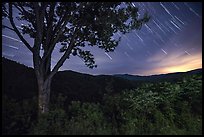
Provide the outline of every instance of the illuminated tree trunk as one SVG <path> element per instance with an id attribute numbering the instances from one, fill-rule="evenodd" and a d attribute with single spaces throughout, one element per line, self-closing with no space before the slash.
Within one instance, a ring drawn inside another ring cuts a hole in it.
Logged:
<path id="1" fill-rule="evenodd" d="M 48 112 L 49 112 L 50 95 L 51 91 L 51 84 L 52 78 L 56 72 L 53 72 L 51 73 L 51 56 L 49 56 L 43 63 L 39 58 L 38 53 L 34 53 L 33 60 L 34 64 L 34 68 L 37 80 L 38 86 L 38 113 L 41 114 Z M 53 74 L 51 75 L 49 74 Z"/>
<path id="2" fill-rule="evenodd" d="M 42 114 L 48 112 L 49 110 L 50 95 L 51 87 L 51 79 L 46 79 L 48 80 L 44 81 L 43 78 L 39 78 L 38 81 L 38 105 L 39 113 Z"/>

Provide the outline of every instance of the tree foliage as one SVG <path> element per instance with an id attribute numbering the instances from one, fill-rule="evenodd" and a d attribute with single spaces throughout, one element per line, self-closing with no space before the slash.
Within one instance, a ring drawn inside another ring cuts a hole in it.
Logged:
<path id="1" fill-rule="evenodd" d="M 24 100 L 21 106 L 19 101 L 3 96 L 3 134 L 29 134 L 62 135 L 69 135 L 73 134 L 88 135 L 93 134 L 97 135 L 106 134 L 114 135 L 118 134 L 137 135 L 183 135 L 190 134 L 195 135 L 202 134 L 202 81 L 199 76 L 194 75 L 176 83 L 163 82 L 161 83 L 146 83 L 134 90 L 124 90 L 123 92 L 115 93 L 109 92 L 105 94 L 101 103 L 91 103 L 79 101 L 72 101 L 69 105 L 65 103 L 65 96 L 61 95 L 58 96 L 58 101 L 53 104 L 49 113 L 42 115 L 39 120 L 33 119 L 33 113 L 35 113 L 34 107 L 29 106 L 35 106 L 32 100 Z"/>
<path id="2" fill-rule="evenodd" d="M 64 53 L 64 58 L 62 59 L 69 58 L 69 54 L 76 55 L 84 59 L 86 65 L 91 68 L 96 67 L 92 54 L 88 51 L 84 51 L 83 46 L 97 46 L 103 49 L 107 52 L 114 51 L 115 48 L 120 40 L 120 38 L 116 39 L 113 38 L 113 35 L 118 32 L 127 33 L 133 30 L 140 29 L 144 23 L 148 22 L 149 18 L 146 12 L 143 18 L 138 18 L 138 8 L 134 7 L 131 2 L 64 2 L 40 2 L 36 3 L 28 2 L 17 2 L 9 3 L 3 3 L 2 6 L 3 10 L 2 15 L 8 17 L 13 24 L 12 27 L 16 27 L 15 26 L 16 19 L 22 23 L 20 30 L 13 28 L 16 33 L 20 32 L 18 35 L 27 47 L 32 51 L 35 49 L 40 49 L 39 46 L 42 45 L 42 50 L 44 50 L 44 54 L 43 57 L 38 57 L 44 60 L 50 56 L 53 50 L 58 42 L 61 46 L 60 52 Z M 25 39 L 23 40 L 22 34 L 27 34 L 36 41 L 34 45 L 30 45 Z M 15 17 L 13 14 L 14 11 L 19 14 Z"/>
<path id="3" fill-rule="evenodd" d="M 138 17 L 138 9 L 129 2 L 125 3 L 117 2 L 107 2 L 109 3 L 101 2 L 10 2 L 2 4 L 2 16 L 9 19 L 11 26 L 5 25 L 2 26 L 15 32 L 23 43 L 33 54 L 33 64 L 38 86 L 38 102 L 39 114 L 48 112 L 49 108 L 51 88 L 51 82 L 53 77 L 64 63 L 66 59 L 70 58 L 70 55 L 77 56 L 83 59 L 86 65 L 90 68 L 96 67 L 93 55 L 90 51 L 86 51 L 84 47 L 87 46 L 96 46 L 103 49 L 107 52 L 114 51 L 120 40 L 120 38 L 114 38 L 114 34 L 122 32 L 124 34 L 129 32 L 132 30 L 140 29 L 142 25 L 150 19 L 147 13 L 141 18 Z M 51 70 L 52 54 L 56 46 L 58 46 L 61 45 L 60 52 L 63 54 Z M 33 45 L 23 37 L 26 33 L 34 41 Z M 15 24 L 21 23 L 20 27 Z"/>

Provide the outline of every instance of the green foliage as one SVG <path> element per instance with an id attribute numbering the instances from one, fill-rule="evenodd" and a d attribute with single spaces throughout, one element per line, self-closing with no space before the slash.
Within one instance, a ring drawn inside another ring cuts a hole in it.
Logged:
<path id="1" fill-rule="evenodd" d="M 83 60 L 84 58 L 85 65 L 89 67 L 89 68 L 93 68 L 98 66 L 93 64 L 95 64 L 95 63 L 93 55 L 89 52 L 91 51 L 85 51 L 79 50 L 79 55 Z"/>
<path id="2" fill-rule="evenodd" d="M 36 100 L 38 99 L 34 98 L 29 100 L 27 99 L 22 101 L 18 101 L 11 98 L 7 96 L 3 96 L 2 105 L 2 111 L 3 123 L 2 130 L 3 134 L 14 134 L 12 135 L 21 134 L 28 134 L 30 131 L 34 121 L 36 121 L 37 115 L 37 105 Z"/>
<path id="3" fill-rule="evenodd" d="M 6 96 L 3 96 L 3 134 L 26 134 L 49 135 L 104 135 L 102 134 L 111 135 L 198 135 L 202 134 L 202 98 L 200 97 L 202 94 L 202 82 L 200 76 L 195 75 L 195 76 L 185 78 L 181 81 L 174 83 L 165 82 L 150 84 L 152 83 L 145 84 L 133 90 L 125 90 L 119 93 L 112 93 L 112 87 L 113 81 L 109 83 L 106 83 L 106 92 L 101 103 L 92 103 L 77 101 L 72 101 L 70 105 L 65 103 L 66 96 L 60 94 L 53 103 L 50 112 L 39 117 L 38 121 L 34 118 L 35 104 L 32 100 L 25 100 L 21 102 L 11 99 Z"/>
<path id="4" fill-rule="evenodd" d="M 54 2 L 50 3 L 42 2 L 37 3 L 27 2 L 11 2 L 7 3 L 3 2 L 2 5 L 2 17 L 8 17 L 10 21 L 13 20 L 13 16 L 11 12 L 14 9 L 10 6 L 15 6 L 16 18 L 22 23 L 21 28 L 22 34 L 28 34 L 31 38 L 36 40 L 41 44 L 46 56 L 47 56 L 49 50 L 53 51 L 54 47 L 58 42 L 62 46 L 60 50 L 61 53 L 65 52 L 69 50 L 69 54 L 65 54 L 67 59 L 71 54 L 75 56 L 77 55 L 83 59 L 84 59 L 86 65 L 91 68 L 96 67 L 94 59 L 92 54 L 88 51 L 83 51 L 83 46 L 96 46 L 108 52 L 114 51 L 118 44 L 121 38 L 113 38 L 113 35 L 117 33 L 129 33 L 130 31 L 140 29 L 143 25 L 149 21 L 150 17 L 147 13 L 141 18 L 138 17 L 139 10 L 129 2 L 72 2 Z M 14 32 L 18 34 L 18 37 L 20 32 L 14 29 Z M 28 46 L 28 41 L 27 44 L 24 40 L 23 43 Z M 16 25 L 12 23 L 12 27 L 16 27 Z M 38 12 L 42 14 L 38 16 Z M 39 53 L 40 48 L 37 48 Z M 12 9 L 10 11 L 8 7 Z M 35 44 L 34 44 L 36 49 L 36 42 Z"/>
<path id="5" fill-rule="evenodd" d="M 80 135 L 84 135 L 89 134 L 89 135 L 98 134 L 110 134 L 110 131 L 103 115 L 103 114 L 99 108 L 99 104 L 81 103 L 78 101 L 73 101 L 71 105 L 69 107 L 69 115 L 67 115 L 63 109 L 56 108 L 56 109 L 50 111 L 49 113 L 41 115 L 37 123 L 34 127 L 32 133 L 32 134 L 41 135 L 76 135 L 76 134 Z"/>
<path id="6" fill-rule="evenodd" d="M 69 107 L 69 110 L 70 118 L 69 122 L 67 126 L 67 130 L 66 134 L 77 134 L 82 135 L 89 134 L 87 135 L 99 134 L 97 135 L 104 134 L 110 134 L 109 126 L 106 121 L 102 111 L 101 110 L 99 104 L 92 103 L 81 103 L 78 101 L 79 102 L 74 101 Z"/>
<path id="7" fill-rule="evenodd" d="M 179 134 L 201 134 L 202 122 L 201 124 L 202 99 L 200 96 L 202 92 L 202 81 L 196 76 L 188 77 L 184 82 L 172 83 L 167 82 L 151 84 L 152 83 L 146 84 L 134 90 L 127 90 L 119 94 L 112 96 L 105 95 L 104 98 L 105 105 L 104 110 L 108 115 L 113 114 L 112 121 L 115 119 L 118 123 L 114 126 L 119 128 L 118 129 L 119 134 L 170 134 L 174 135 Z M 197 105 L 197 109 L 193 108 Z"/>
<path id="8" fill-rule="evenodd" d="M 65 111 L 62 109 L 54 109 L 56 110 L 51 110 L 50 112 L 46 114 L 42 114 L 39 118 L 37 123 L 32 132 L 32 134 L 41 135 L 60 135 L 64 134 L 65 127 L 67 119 Z"/>

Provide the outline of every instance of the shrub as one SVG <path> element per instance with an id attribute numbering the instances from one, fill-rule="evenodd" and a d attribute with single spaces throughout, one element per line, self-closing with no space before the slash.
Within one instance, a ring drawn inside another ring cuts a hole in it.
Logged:
<path id="1" fill-rule="evenodd" d="M 59 109 L 50 110 L 49 113 L 41 114 L 41 115 L 38 119 L 38 121 L 34 127 L 33 128 L 33 132 L 32 130 L 31 134 L 42 135 L 63 135 L 66 130 L 66 125 L 65 125 L 67 121 L 67 116 L 64 110 L 59 108 Z"/>
<path id="2" fill-rule="evenodd" d="M 2 133 L 5 134 L 9 134 L 16 135 L 27 134 L 30 132 L 33 122 L 36 121 L 37 117 L 37 107 L 36 98 L 23 100 L 22 101 L 18 101 L 7 96 L 3 96 L 2 105 L 2 126 L 3 124 Z"/>
<path id="3" fill-rule="evenodd" d="M 66 126 L 67 129 L 66 134 L 75 134 L 86 135 L 84 134 L 90 135 L 97 134 L 101 135 L 106 134 L 110 134 L 110 129 L 108 124 L 107 123 L 103 113 L 101 109 L 99 104 L 91 103 L 81 103 L 78 101 L 73 101 L 71 105 L 69 106 L 70 118 L 67 125 Z"/>

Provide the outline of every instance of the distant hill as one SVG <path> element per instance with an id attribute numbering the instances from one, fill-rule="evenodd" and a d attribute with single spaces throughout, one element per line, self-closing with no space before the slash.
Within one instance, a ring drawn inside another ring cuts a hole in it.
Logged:
<path id="1" fill-rule="evenodd" d="M 37 80 L 36 82 L 34 71 L 33 69 L 26 66 L 18 63 L 14 61 L 9 60 L 5 58 L 2 58 L 2 89 L 3 95 L 5 94 L 11 97 L 14 97 L 18 99 L 29 98 L 35 95 L 37 95 L 37 89 L 36 84 L 37 86 Z"/>
<path id="2" fill-rule="evenodd" d="M 60 93 L 68 97 L 67 100 L 68 102 L 72 100 L 89 101 L 97 102 L 102 99 L 104 93 L 111 92 L 113 93 L 120 92 L 125 89 L 133 89 L 137 87 L 144 82 L 148 82 L 169 81 L 175 81 L 181 78 L 186 75 L 198 73 L 202 73 L 202 69 L 191 71 L 188 72 L 178 73 L 167 74 L 148 76 L 120 75 L 101 75 L 95 76 L 87 74 L 84 74 L 68 70 L 69 71 L 60 71 L 53 77 L 51 89 L 51 100 L 56 100 L 56 95 Z M 19 99 L 19 100 L 32 97 L 37 95 L 37 84 L 35 76 L 33 69 L 26 66 L 13 61 L 9 60 L 5 58 L 2 58 L 2 86 L 3 94 L 7 95 L 13 98 Z"/>
<path id="3" fill-rule="evenodd" d="M 163 80 L 168 81 L 175 81 L 179 80 L 185 76 L 189 75 L 202 73 L 202 69 L 194 69 L 196 70 L 192 70 L 187 72 L 178 72 L 174 73 L 162 74 L 157 75 L 145 76 L 132 75 L 126 74 L 119 74 L 113 75 L 116 77 L 118 77 L 129 80 L 136 81 L 156 82 L 165 81 Z"/>
<path id="4" fill-rule="evenodd" d="M 103 94 L 107 92 L 107 90 L 112 90 L 114 94 L 114 92 L 119 92 L 125 89 L 132 89 L 137 87 L 139 83 L 119 78 L 109 75 L 94 76 L 92 75 L 84 74 L 68 70 L 69 71 L 61 71 L 56 74 L 53 78 L 51 86 L 51 96 L 53 100 L 57 97 L 55 96 L 60 93 L 68 97 L 68 101 L 72 100 L 91 101 L 101 101 Z M 37 83 L 35 75 L 33 69 L 25 66 L 14 61 L 9 60 L 5 58 L 2 58 L 2 85 L 3 95 L 5 94 L 13 98 L 19 99 L 19 100 L 32 97 L 37 95 Z"/>

